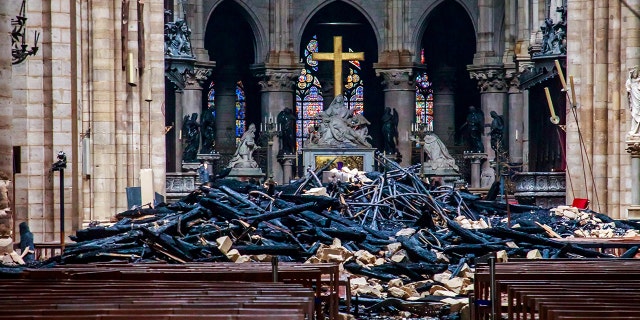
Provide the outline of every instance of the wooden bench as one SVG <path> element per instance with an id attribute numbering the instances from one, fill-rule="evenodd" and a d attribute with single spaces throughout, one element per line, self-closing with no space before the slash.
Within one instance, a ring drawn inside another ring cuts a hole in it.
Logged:
<path id="1" fill-rule="evenodd" d="M 313 315 L 314 293 L 307 288 L 295 284 L 228 282 L 140 281 L 52 280 L 42 280 L 23 279 L 0 281 L 0 307 L 3 319 L 97 319 L 123 319 L 134 314 L 136 319 L 146 318 L 165 319 L 197 319 L 209 315 L 225 319 L 247 319 L 251 317 L 265 319 L 305 319 Z"/>
<path id="2" fill-rule="evenodd" d="M 174 264 L 158 263 L 130 264 L 126 263 L 97 263 L 93 264 L 78 264 L 64 265 L 49 269 L 26 270 L 26 277 L 44 279 L 91 279 L 150 280 L 215 281 L 239 281 L 268 282 L 273 280 L 272 267 L 271 263 L 246 263 L 242 264 L 228 263 L 205 264 L 199 263 Z M 320 319 L 322 312 L 322 305 L 326 305 L 331 319 L 337 318 L 340 295 L 340 285 L 344 286 L 345 299 L 350 301 L 350 290 L 348 281 L 340 279 L 338 265 L 331 263 L 305 264 L 293 263 L 278 263 L 278 280 L 287 283 L 297 283 L 309 288 L 313 288 L 316 293 L 316 316 Z"/>
<path id="3" fill-rule="evenodd" d="M 584 301 L 597 301 L 600 307 L 597 315 L 603 319 L 617 316 L 613 311 L 615 306 L 627 306 L 619 303 L 638 300 L 628 295 L 640 295 L 640 277 L 640 260 L 626 259 L 561 259 L 557 260 L 521 260 L 505 263 L 496 263 L 494 276 L 496 293 L 496 300 L 492 305 L 491 296 L 491 276 L 489 266 L 485 264 L 476 265 L 474 292 L 470 299 L 473 319 L 488 319 L 493 311 L 498 319 L 505 313 L 509 319 L 554 319 L 568 316 L 565 312 L 559 312 L 566 306 L 568 310 L 579 310 L 582 305 L 587 315 L 589 311 L 595 311 L 590 305 L 586 306 Z M 626 310 L 636 310 L 630 306 Z"/>

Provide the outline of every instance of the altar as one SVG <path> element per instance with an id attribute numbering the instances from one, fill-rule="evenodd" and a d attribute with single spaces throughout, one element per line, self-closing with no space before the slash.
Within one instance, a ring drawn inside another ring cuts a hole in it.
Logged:
<path id="1" fill-rule="evenodd" d="M 331 161 L 336 159 L 332 165 L 326 169 L 347 167 L 351 169 L 357 169 L 360 171 L 370 172 L 374 170 L 374 158 L 375 148 L 360 147 L 348 148 L 317 147 L 315 148 L 302 148 L 304 168 L 312 167 L 311 168 L 317 169 L 322 167 Z"/>

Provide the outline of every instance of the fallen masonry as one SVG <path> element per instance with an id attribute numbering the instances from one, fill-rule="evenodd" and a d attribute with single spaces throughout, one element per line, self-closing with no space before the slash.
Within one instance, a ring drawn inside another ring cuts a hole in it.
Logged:
<path id="1" fill-rule="evenodd" d="M 64 270 L 65 266 L 77 269 L 79 265 L 105 266 L 113 270 L 114 266 L 167 264 L 187 267 L 192 265 L 211 266 L 218 264 L 262 262 L 284 266 L 290 263 L 335 264 L 339 268 L 331 290 L 334 301 L 324 311 L 334 318 L 338 309 L 337 297 L 341 297 L 340 312 L 361 318 L 389 316 L 402 317 L 438 317 L 442 319 L 456 319 L 469 313 L 469 293 L 473 292 L 474 267 L 491 255 L 501 259 L 528 258 L 581 258 L 614 259 L 618 256 L 568 241 L 568 237 L 618 238 L 635 239 L 640 226 L 636 222 L 614 220 L 601 213 L 567 207 L 545 210 L 538 207 L 513 204 L 507 209 L 505 202 L 487 201 L 466 191 L 443 187 L 431 189 L 415 175 L 419 167 L 404 168 L 378 154 L 377 159 L 385 168 L 385 172 L 372 172 L 348 182 L 319 183 L 318 172 L 310 171 L 307 176 L 290 185 L 269 189 L 223 178 L 200 187 L 176 203 L 158 205 L 153 208 L 135 208 L 117 214 L 113 224 L 93 226 L 76 232 L 63 254 L 44 261 L 37 261 L 22 265 L 7 265 L 0 270 L 2 278 L 18 278 L 38 274 L 35 270 Z M 628 246 L 622 257 L 635 257 L 638 247 Z M 339 293 L 338 282 L 351 286 Z M 233 273 L 233 267 L 224 272 Z"/>

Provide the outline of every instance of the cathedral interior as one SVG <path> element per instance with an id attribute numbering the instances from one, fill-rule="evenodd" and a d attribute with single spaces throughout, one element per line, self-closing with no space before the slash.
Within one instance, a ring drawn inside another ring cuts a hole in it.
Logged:
<path id="1" fill-rule="evenodd" d="M 405 167 L 427 161 L 420 137 L 438 137 L 456 163 L 456 178 L 474 188 L 485 189 L 502 176 L 493 169 L 503 166 L 510 177 L 509 193 L 546 192 L 549 201 L 570 203 L 575 199 L 589 199 L 594 209 L 614 217 L 633 217 L 640 202 L 636 150 L 629 130 L 629 97 L 624 85 L 639 57 L 637 0 L 615 1 L 600 6 L 593 0 L 386 0 L 294 1 L 178 0 L 152 1 L 124 0 L 111 3 L 25 0 L 1 4 L 3 31 L 13 35 L 3 41 L 1 138 L 2 174 L 11 180 L 11 210 L 14 223 L 29 222 L 39 240 L 52 241 L 58 237 L 57 223 L 65 206 L 66 234 L 93 221 L 109 221 L 114 213 L 128 207 L 128 188 L 139 187 L 167 198 L 185 193 L 187 187 L 198 183 L 198 165 L 205 160 L 211 175 L 222 172 L 236 153 L 251 123 L 255 126 L 255 179 L 272 179 L 281 185 L 305 175 L 309 162 L 304 153 L 314 154 L 311 136 L 323 128 L 322 114 L 339 94 L 351 116 L 369 124 L 358 127 L 370 152 L 381 151 Z M 287 108 L 296 116 L 291 141 L 285 141 L 277 118 Z M 342 56 L 363 55 L 355 60 L 313 59 L 333 52 L 339 36 Z M 52 170 L 58 151 L 64 151 L 70 165 L 63 171 Z M 475 130 L 469 123 L 471 105 L 485 117 Z M 498 140 L 492 130 L 492 111 L 504 122 Z M 393 116 L 393 130 L 387 128 L 387 107 Z M 351 148 L 333 144 L 326 148 L 346 152 Z M 56 177 L 60 171 L 66 177 L 62 186 Z M 480 176 L 472 177 L 476 159 Z M 469 153 L 487 154 L 474 158 Z"/>

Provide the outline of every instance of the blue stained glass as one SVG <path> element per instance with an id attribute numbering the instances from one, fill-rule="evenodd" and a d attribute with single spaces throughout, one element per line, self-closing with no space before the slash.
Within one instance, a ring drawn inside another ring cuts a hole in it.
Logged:
<path id="1" fill-rule="evenodd" d="M 415 121 L 417 123 L 426 123 L 428 130 L 433 130 L 433 104 L 434 106 L 432 84 L 429 80 L 429 75 L 425 72 L 421 72 L 416 77 L 416 82 L 415 95 L 416 93 L 415 112 L 416 116 Z"/>
<path id="2" fill-rule="evenodd" d="M 296 102 L 295 104 L 297 117 L 296 130 L 296 144 L 298 152 L 301 152 L 301 148 L 304 147 L 304 141 L 308 134 L 309 126 L 313 124 L 318 113 L 323 110 L 323 98 L 321 94 L 321 85 L 315 74 L 318 70 L 318 62 L 312 59 L 313 52 L 318 52 L 318 44 L 317 37 L 314 35 L 305 48 L 304 53 L 305 68 L 302 69 L 296 87 Z"/>
<path id="3" fill-rule="evenodd" d="M 245 124 L 246 116 L 246 109 L 245 94 L 242 81 L 238 81 L 236 85 L 236 97 L 235 110 L 236 126 L 235 131 L 236 141 L 237 143 L 244 132 L 246 123 Z"/>

